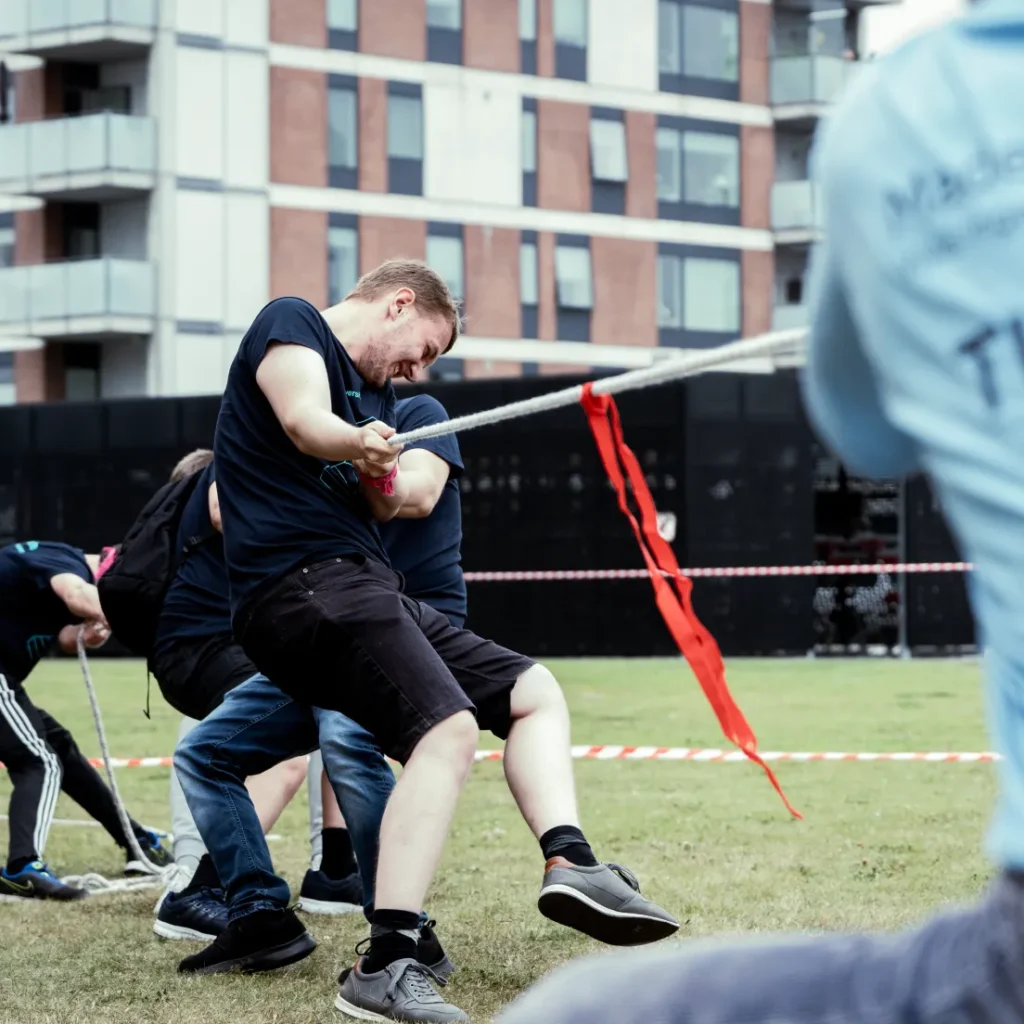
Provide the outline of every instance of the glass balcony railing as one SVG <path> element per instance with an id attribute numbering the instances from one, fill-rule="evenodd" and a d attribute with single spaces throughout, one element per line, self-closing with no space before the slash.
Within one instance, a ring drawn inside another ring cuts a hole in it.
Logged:
<path id="1" fill-rule="evenodd" d="M 103 258 L 94 260 L 70 261 L 0 269 L 0 325 L 40 324 L 45 321 L 105 317 L 149 318 L 155 314 L 155 269 L 152 263 L 114 258 Z"/>
<path id="2" fill-rule="evenodd" d="M 778 331 L 802 328 L 807 327 L 809 323 L 809 314 L 808 307 L 803 304 L 783 304 L 774 306 L 772 320 L 772 329 Z"/>
<path id="3" fill-rule="evenodd" d="M 32 179 L 109 171 L 152 173 L 156 165 L 155 123 L 151 118 L 107 112 L 74 117 L 0 126 L 0 182 L 28 182 L 30 190 Z"/>
<path id="4" fill-rule="evenodd" d="M 157 0 L 4 0 L 0 5 L 0 38 L 71 30 L 104 25 L 130 28 L 153 29 L 157 22 Z"/>
<path id="5" fill-rule="evenodd" d="M 822 206 L 820 198 L 819 189 L 808 180 L 776 182 L 772 187 L 771 202 L 772 228 L 777 231 L 792 230 L 819 231 L 822 227 Z"/>
<path id="6" fill-rule="evenodd" d="M 791 105 L 828 104 L 836 99 L 848 81 L 855 63 L 839 56 L 821 55 L 774 56 L 771 63 L 771 103 L 776 106 Z"/>

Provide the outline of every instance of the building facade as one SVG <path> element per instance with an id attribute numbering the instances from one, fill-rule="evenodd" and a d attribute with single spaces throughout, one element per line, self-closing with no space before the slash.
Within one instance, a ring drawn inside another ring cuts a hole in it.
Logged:
<path id="1" fill-rule="evenodd" d="M 296 293 L 323 307 L 343 296 L 359 274 L 391 255 L 427 259 L 464 302 L 468 335 L 432 372 L 445 377 L 517 375 L 645 365 L 675 349 L 709 346 L 804 322 L 803 285 L 809 246 L 821 226 L 806 162 L 814 127 L 856 67 L 864 0 L 211 0 L 6 0 L 0 7 L 0 51 L 38 60 L 12 76 L 0 119 L 0 192 L 19 199 L 0 219 L 0 402 L 218 392 L 247 323 L 270 297 Z"/>

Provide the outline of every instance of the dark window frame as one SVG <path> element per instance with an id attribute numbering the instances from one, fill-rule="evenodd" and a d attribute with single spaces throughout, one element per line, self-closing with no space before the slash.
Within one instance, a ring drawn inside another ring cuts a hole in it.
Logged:
<path id="1" fill-rule="evenodd" d="M 555 294 L 557 329 L 557 338 L 561 341 L 574 341 L 589 342 L 591 338 L 591 322 L 596 290 L 594 278 L 590 235 L 558 234 L 556 238 L 554 267 L 555 281 Z M 576 307 L 563 307 L 560 302 L 557 253 L 559 248 L 574 248 L 587 250 L 590 269 L 590 308 Z"/>
<path id="2" fill-rule="evenodd" d="M 537 231 L 524 231 L 520 233 L 519 289 L 521 320 L 521 337 L 534 339 L 538 338 L 539 328 L 540 275 L 539 243 Z M 536 253 L 536 276 L 535 285 L 537 302 L 531 304 L 523 301 L 522 258 L 522 250 L 524 245 L 532 245 Z"/>
<path id="3" fill-rule="evenodd" d="M 392 97 L 412 98 L 419 101 L 421 130 L 420 147 L 421 156 L 417 159 L 404 157 L 394 157 L 390 155 L 389 137 L 385 140 L 388 163 L 388 193 L 423 196 L 423 170 L 426 132 L 425 115 L 422 92 L 422 85 L 415 83 L 388 81 L 388 94 L 389 105 Z"/>
<path id="4" fill-rule="evenodd" d="M 614 108 L 591 107 L 588 128 L 589 163 L 591 182 L 591 212 L 615 215 L 626 215 L 626 195 L 630 172 L 628 140 L 625 127 L 625 110 Z M 623 152 L 625 157 L 626 171 L 626 178 L 620 181 L 598 178 L 595 171 L 594 152 L 592 141 L 592 125 L 597 120 L 622 125 Z"/>
<path id="5" fill-rule="evenodd" d="M 741 225 L 743 169 L 740 125 L 663 115 L 659 115 L 656 122 L 655 149 L 655 159 L 657 167 L 657 134 L 662 128 L 679 132 L 680 186 L 680 198 L 679 202 L 662 199 L 656 195 L 659 219 L 737 226 Z M 686 170 L 683 137 L 686 132 L 697 132 L 705 134 L 719 134 L 737 139 L 737 178 L 739 203 L 735 207 L 710 205 L 688 202 L 685 193 Z"/>
<path id="6" fill-rule="evenodd" d="M 680 295 L 682 305 L 681 312 L 684 326 L 678 328 L 658 326 L 658 346 L 663 347 L 675 347 L 701 349 L 714 348 L 742 337 L 743 268 L 741 250 L 715 247 L 659 243 L 657 252 L 658 262 L 664 256 L 686 259 L 712 259 L 736 263 L 738 273 L 738 288 L 737 293 L 739 326 L 736 331 L 700 331 L 688 330 L 685 326 L 686 297 L 684 283 Z M 660 268 L 656 265 L 656 303 L 660 301 L 660 295 L 657 291 L 660 279 Z M 656 309 L 656 325 L 659 320 Z"/>
<path id="7" fill-rule="evenodd" d="M 527 207 L 537 207 L 537 167 L 539 160 L 539 128 L 537 99 L 533 97 L 523 97 L 521 110 L 520 131 L 521 139 L 524 135 L 523 122 L 523 116 L 528 113 L 532 113 L 534 120 L 534 170 L 527 170 L 524 163 L 522 169 L 522 206 Z"/>
<path id="8" fill-rule="evenodd" d="M 739 100 L 740 60 L 737 56 L 737 81 L 700 77 L 687 74 L 685 67 L 685 21 L 683 9 L 687 7 L 700 7 L 718 10 L 733 14 L 736 20 L 738 40 L 740 28 L 739 0 L 659 0 L 659 2 L 674 3 L 679 9 L 679 47 L 680 71 L 676 73 L 659 72 L 659 91 L 729 100 Z"/>
<path id="9" fill-rule="evenodd" d="M 342 300 L 345 295 L 336 294 L 330 270 L 331 253 L 330 232 L 332 228 L 341 228 L 354 230 L 355 239 L 356 281 L 359 277 L 359 271 L 361 250 L 360 224 L 358 215 L 338 212 L 331 212 L 328 216 L 328 291 L 329 303 L 332 305 Z"/>
<path id="10" fill-rule="evenodd" d="M 328 185 L 333 188 L 358 189 L 359 139 L 360 126 L 358 80 L 355 76 L 336 74 L 328 74 L 328 94 L 326 107 L 327 127 L 328 132 L 327 139 Z M 331 164 L 330 142 L 331 92 L 342 92 L 351 93 L 353 98 L 353 127 L 355 134 L 355 165 L 351 167 Z"/>

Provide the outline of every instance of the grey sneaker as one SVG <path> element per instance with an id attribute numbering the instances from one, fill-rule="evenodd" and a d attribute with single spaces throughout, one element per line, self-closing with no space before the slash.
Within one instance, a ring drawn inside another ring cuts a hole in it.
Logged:
<path id="1" fill-rule="evenodd" d="M 547 862 L 538 905 L 540 912 L 550 920 L 575 929 L 606 944 L 620 946 L 639 945 L 658 941 L 671 935 L 679 929 L 679 923 L 667 912 L 641 895 L 638 880 L 628 869 L 614 864 L 585 867 L 574 865 L 563 857 L 553 857 Z"/>
<path id="2" fill-rule="evenodd" d="M 439 1024 L 468 1023 L 470 1018 L 457 1007 L 444 1001 L 431 984 L 435 978 L 431 970 L 413 959 L 403 959 L 394 962 L 380 972 L 369 974 L 361 973 L 358 964 L 341 975 L 338 995 L 334 1007 L 347 1016 L 360 1020 L 382 1021 L 435 1022 Z"/>

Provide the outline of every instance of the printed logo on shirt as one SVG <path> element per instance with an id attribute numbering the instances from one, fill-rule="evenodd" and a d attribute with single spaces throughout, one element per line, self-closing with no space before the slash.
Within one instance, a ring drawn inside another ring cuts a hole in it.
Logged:
<path id="1" fill-rule="evenodd" d="M 356 399 L 361 399 L 361 392 L 353 390 L 346 390 L 345 394 L 349 397 Z"/>
<path id="2" fill-rule="evenodd" d="M 54 635 L 33 635 L 28 640 L 26 644 L 26 648 L 30 656 L 34 658 L 40 658 L 46 651 L 51 643 L 54 639 Z"/>

